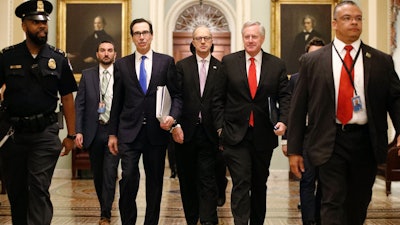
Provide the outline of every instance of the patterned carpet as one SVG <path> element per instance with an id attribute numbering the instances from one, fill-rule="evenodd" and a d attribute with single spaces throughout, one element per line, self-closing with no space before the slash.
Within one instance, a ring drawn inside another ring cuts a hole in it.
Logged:
<path id="1" fill-rule="evenodd" d="M 91 179 L 73 180 L 54 178 L 51 188 L 51 195 L 54 207 L 54 216 L 52 224 L 56 225 L 89 224 L 97 224 L 99 219 L 99 206 Z M 287 172 L 272 171 L 268 184 L 267 213 L 265 224 L 277 225 L 282 224 L 288 225 L 295 224 L 301 224 L 301 215 L 297 207 L 299 200 L 298 192 L 299 186 L 297 181 L 288 180 Z M 396 182 L 392 183 L 392 194 L 387 197 L 385 191 L 385 183 L 380 177 L 375 181 L 373 198 L 368 212 L 367 225 L 378 225 L 400 224 L 400 183 Z M 161 206 L 160 224 L 171 225 L 184 225 L 185 223 L 183 211 L 180 198 L 178 179 L 169 179 L 169 171 L 166 172 L 163 195 Z M 218 215 L 220 219 L 220 224 L 229 225 L 233 224 L 229 206 L 231 202 L 229 198 L 231 186 L 231 182 L 229 180 L 227 191 L 227 203 L 222 207 L 218 208 Z M 8 225 L 11 224 L 10 209 L 6 195 L 0 195 L 0 224 Z M 143 224 L 145 208 L 144 180 L 143 175 L 137 201 L 138 207 L 138 219 L 137 224 Z M 112 224 L 116 225 L 120 224 L 117 200 L 119 196 L 116 192 L 116 201 L 114 202 L 112 214 Z"/>

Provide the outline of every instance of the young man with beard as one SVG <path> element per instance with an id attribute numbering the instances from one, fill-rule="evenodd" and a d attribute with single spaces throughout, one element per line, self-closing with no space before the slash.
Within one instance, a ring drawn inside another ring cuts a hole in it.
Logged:
<path id="1" fill-rule="evenodd" d="M 75 141 L 77 148 L 84 148 L 89 152 L 91 167 L 93 173 L 94 183 L 101 210 L 99 225 L 106 225 L 110 224 L 112 204 L 114 200 L 117 175 L 117 170 L 119 161 L 119 157 L 111 154 L 108 148 L 108 130 L 109 118 L 113 94 L 114 75 L 114 66 L 113 64 L 117 54 L 114 48 L 114 44 L 108 41 L 102 41 L 97 47 L 96 55 L 99 65 L 82 71 L 82 76 L 76 98 L 76 129 L 77 135 Z"/>
<path id="2" fill-rule="evenodd" d="M 75 116 L 73 94 L 77 89 L 76 83 L 70 66 L 64 52 L 47 44 L 48 20 L 53 7 L 49 1 L 31 0 L 20 4 L 15 11 L 16 16 L 22 19 L 22 28 L 26 35 L 26 40 L 16 45 L 3 49 L 0 55 L 0 85 L 6 84 L 6 89 L 4 95 L 4 103 L 15 131 L 11 138 L 4 144 L 0 152 L 5 174 L 5 179 L 11 210 L 13 224 L 23 225 L 27 224 L 44 225 L 50 225 L 53 214 L 53 209 L 50 197 L 49 188 L 55 167 L 59 156 L 66 155 L 74 147 L 75 127 Z M 67 126 L 68 136 L 61 142 L 58 135 L 59 129 L 55 112 L 60 94 Z M 61 151 L 64 146 L 65 150 Z"/>

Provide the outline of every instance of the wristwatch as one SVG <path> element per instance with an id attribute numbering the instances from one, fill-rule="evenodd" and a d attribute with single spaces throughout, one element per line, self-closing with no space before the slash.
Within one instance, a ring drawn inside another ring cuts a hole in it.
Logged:
<path id="1" fill-rule="evenodd" d="M 180 129 L 181 125 L 179 124 L 175 124 L 177 125 L 173 125 L 169 131 L 171 133 L 172 133 L 174 129 L 179 127 Z"/>
<path id="2" fill-rule="evenodd" d="M 67 138 L 73 140 L 75 140 L 76 136 L 75 134 L 73 135 L 68 134 L 66 137 Z"/>

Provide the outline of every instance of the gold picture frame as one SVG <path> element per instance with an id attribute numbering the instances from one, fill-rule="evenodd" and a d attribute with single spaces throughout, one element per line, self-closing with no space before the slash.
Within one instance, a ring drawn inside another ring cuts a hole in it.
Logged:
<path id="1" fill-rule="evenodd" d="M 95 55 L 96 48 L 91 44 L 88 45 L 83 43 L 90 43 L 90 38 L 94 38 L 98 39 L 98 35 L 94 32 L 94 19 L 100 15 L 105 22 L 104 30 L 107 36 L 114 42 L 117 53 L 117 59 L 129 54 L 130 46 L 130 39 L 129 28 L 131 13 L 130 0 L 57 0 L 58 9 L 57 24 L 57 46 L 67 52 L 74 72 L 75 79 L 79 82 L 82 70 L 90 67 L 98 63 L 89 63 L 84 60 L 83 52 L 91 52 L 92 47 Z M 90 49 L 84 49 L 90 47 Z"/>
<path id="2" fill-rule="evenodd" d="M 331 41 L 334 34 L 333 33 L 331 26 L 332 17 L 334 8 L 339 1 L 340 0 L 271 0 L 271 8 L 272 6 L 271 15 L 271 53 L 281 58 L 286 64 L 288 74 L 292 74 L 298 71 L 298 63 L 299 53 L 294 49 L 302 49 L 296 45 L 296 39 L 298 39 L 304 28 L 303 22 L 305 17 L 311 16 L 314 26 L 313 30 L 327 43 Z"/>

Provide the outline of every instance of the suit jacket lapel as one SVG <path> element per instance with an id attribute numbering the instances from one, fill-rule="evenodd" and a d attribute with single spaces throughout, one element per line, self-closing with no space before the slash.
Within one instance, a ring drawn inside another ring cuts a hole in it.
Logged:
<path id="1" fill-rule="evenodd" d="M 93 90 L 96 92 L 94 93 L 98 93 L 98 99 L 100 102 L 100 80 L 99 67 L 98 65 L 94 71 L 93 69 L 93 77 L 90 73 L 91 84 L 93 85 Z"/>
<path id="2" fill-rule="evenodd" d="M 192 70 L 190 74 L 192 75 L 191 79 L 194 80 L 194 87 L 193 87 L 196 92 L 200 97 L 200 86 L 199 75 L 198 64 L 197 59 L 195 55 L 192 55 L 190 63 L 192 65 L 191 68 Z"/>
<path id="3" fill-rule="evenodd" d="M 269 72 L 268 67 L 272 65 L 266 65 L 268 64 L 268 60 L 267 56 L 269 56 L 261 50 L 262 52 L 262 56 L 261 69 L 260 73 L 259 84 L 265 83 L 268 81 L 264 81 L 267 79 L 268 70 Z M 257 86 L 256 97 L 258 92 L 261 85 L 259 85 Z"/>
<path id="4" fill-rule="evenodd" d="M 239 74 L 242 75 L 243 85 L 244 85 L 246 89 L 243 90 L 247 90 L 249 96 L 251 99 L 251 95 L 248 81 L 246 67 L 246 62 L 245 51 L 243 50 L 242 52 L 237 59 L 238 59 L 237 66 L 237 67 L 239 70 Z"/>
<path id="5" fill-rule="evenodd" d="M 128 70 L 126 71 L 133 71 L 133 76 L 131 78 L 135 84 L 138 89 L 145 95 L 147 93 L 143 93 L 143 91 L 140 84 L 138 79 L 138 75 L 136 71 L 136 58 L 135 54 L 137 54 L 135 53 L 133 54 L 132 54 L 130 59 L 127 61 L 129 62 L 127 66 L 128 66 Z"/>
<path id="6" fill-rule="evenodd" d="M 361 42 L 361 46 L 363 62 L 364 70 L 364 92 L 367 93 L 370 75 L 371 68 L 372 62 L 371 64 L 372 57 L 371 53 L 369 51 L 369 47 L 363 44 L 363 42 Z M 365 96 L 367 96 L 366 94 Z"/>
<path id="7" fill-rule="evenodd" d="M 206 82 L 203 93 L 203 98 L 208 93 L 210 85 L 209 83 L 211 82 L 212 84 L 213 80 L 213 76 L 214 77 L 216 72 L 218 68 L 216 64 L 216 58 L 215 58 L 212 56 L 211 56 L 208 70 L 207 79 L 206 77 Z M 200 86 L 199 84 L 198 87 Z"/>
<path id="8" fill-rule="evenodd" d="M 151 71 L 149 84 L 147 90 L 148 93 L 153 87 L 157 88 L 155 84 L 154 83 L 156 82 L 157 76 L 159 73 L 159 71 L 157 65 L 161 64 L 159 62 L 160 58 L 157 56 L 160 56 L 153 51 L 152 67 L 152 71 Z M 140 87 L 140 84 L 139 85 Z"/>
<path id="9" fill-rule="evenodd" d="M 335 102 L 335 85 L 333 76 L 333 72 L 332 49 L 332 43 L 331 43 L 324 49 L 323 50 L 321 58 L 321 64 L 320 68 L 322 69 L 321 74 L 323 76 L 325 76 L 326 85 L 327 88 L 328 86 L 329 95 L 334 102 Z M 324 87 L 325 85 L 324 85 L 320 87 Z"/>

